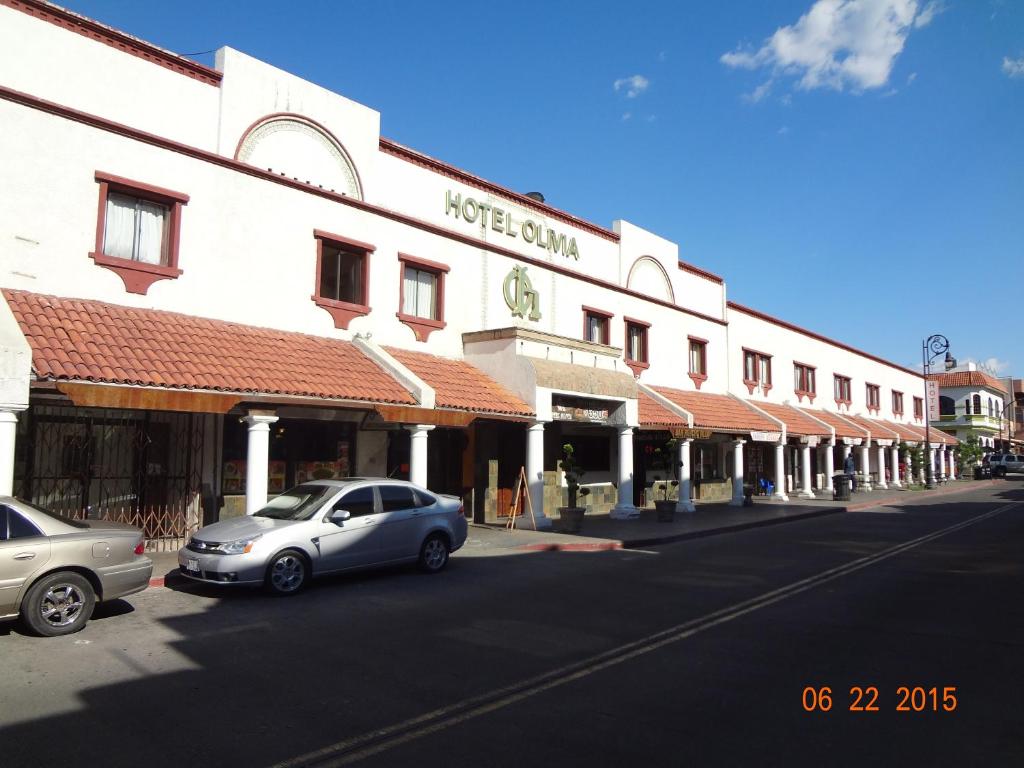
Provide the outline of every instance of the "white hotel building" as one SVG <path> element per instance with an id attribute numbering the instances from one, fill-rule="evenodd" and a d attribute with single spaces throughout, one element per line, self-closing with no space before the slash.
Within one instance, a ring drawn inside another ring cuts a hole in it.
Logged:
<path id="1" fill-rule="evenodd" d="M 379 113 L 229 48 L 220 49 L 213 70 L 40 0 L 0 0 L 0 157 L 5 179 L 0 217 L 0 490 L 71 511 L 124 516 L 145 526 L 150 538 L 172 540 L 203 521 L 256 508 L 273 492 L 313 476 L 399 475 L 463 497 L 478 521 L 505 515 L 521 467 L 541 526 L 561 503 L 560 450 L 569 441 L 585 467 L 591 508 L 629 518 L 654 500 L 650 485 L 680 461 L 680 510 L 709 499 L 742 501 L 744 484 L 780 497 L 830 494 L 832 474 L 852 450 L 859 470 L 883 487 L 907 482 L 899 444 L 923 441 L 922 377 L 914 371 L 727 300 L 723 278 L 678 260 L 678 245 L 622 220 L 605 229 L 381 137 Z M 937 474 L 949 474 L 955 439 L 933 430 Z"/>

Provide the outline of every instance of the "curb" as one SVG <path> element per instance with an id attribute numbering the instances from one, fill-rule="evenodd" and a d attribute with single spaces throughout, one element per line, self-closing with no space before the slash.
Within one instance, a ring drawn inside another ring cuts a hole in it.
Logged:
<path id="1" fill-rule="evenodd" d="M 752 521 L 729 526 L 687 532 L 660 537 L 651 537 L 625 541 L 624 548 L 637 548 L 648 546 L 709 537 L 763 527 L 847 512 L 847 507 L 824 507 L 809 512 L 773 518 Z"/>
<path id="2" fill-rule="evenodd" d="M 624 548 L 625 544 L 619 540 L 609 540 L 598 542 L 564 543 L 548 543 L 526 544 L 516 547 L 515 551 L 550 552 L 554 551 L 563 552 L 586 552 L 616 550 Z"/>
<path id="3" fill-rule="evenodd" d="M 901 495 L 848 505 L 846 511 L 854 512 L 904 501 L 915 498 L 924 499 L 966 492 L 985 487 L 990 487 L 996 484 L 996 480 L 992 479 L 978 482 L 973 480 L 971 487 L 957 487 L 941 488 L 930 491 L 920 492 L 908 497 Z"/>

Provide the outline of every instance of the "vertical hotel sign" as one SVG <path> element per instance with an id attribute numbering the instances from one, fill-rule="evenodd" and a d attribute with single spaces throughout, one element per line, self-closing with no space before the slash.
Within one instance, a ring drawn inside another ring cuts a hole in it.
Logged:
<path id="1" fill-rule="evenodd" d="M 929 378 L 926 382 L 926 395 L 927 417 L 929 422 L 939 421 L 939 385 L 937 380 Z"/>

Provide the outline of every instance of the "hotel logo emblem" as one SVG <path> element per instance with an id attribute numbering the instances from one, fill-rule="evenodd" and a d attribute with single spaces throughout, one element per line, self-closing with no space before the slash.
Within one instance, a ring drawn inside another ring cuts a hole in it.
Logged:
<path id="1" fill-rule="evenodd" d="M 539 296 L 526 273 L 526 267 L 515 266 L 505 279 L 503 286 L 504 298 L 514 317 L 520 317 L 535 321 L 541 318 L 539 307 Z"/>

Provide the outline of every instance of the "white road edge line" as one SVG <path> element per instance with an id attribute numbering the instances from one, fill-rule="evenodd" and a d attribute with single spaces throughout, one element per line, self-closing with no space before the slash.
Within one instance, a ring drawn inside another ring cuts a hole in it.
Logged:
<path id="1" fill-rule="evenodd" d="M 703 616 L 532 678 L 431 711 L 411 719 L 343 740 L 324 748 L 275 764 L 270 768 L 297 768 L 314 765 L 318 768 L 333 768 L 358 761 L 416 739 L 451 727 L 625 662 L 774 604 L 825 583 L 865 568 L 941 537 L 991 518 L 1021 504 L 1013 502 L 972 518 L 811 576 Z M 358 749 L 362 745 L 373 741 L 377 742 Z"/>

